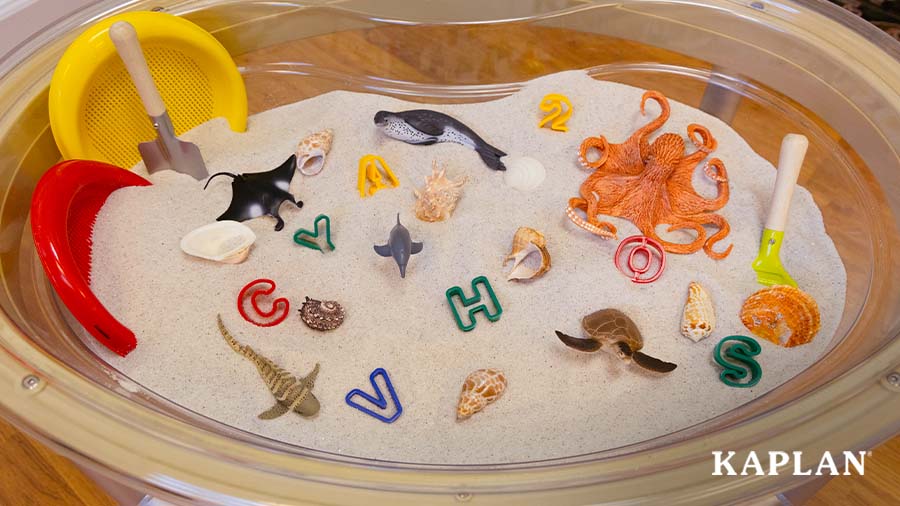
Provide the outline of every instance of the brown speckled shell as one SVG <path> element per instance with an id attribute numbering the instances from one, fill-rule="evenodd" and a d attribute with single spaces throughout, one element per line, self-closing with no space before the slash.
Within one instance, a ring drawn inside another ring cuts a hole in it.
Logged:
<path id="1" fill-rule="evenodd" d="M 815 300 L 809 295 L 794 287 L 785 285 L 777 285 L 757 291 L 745 301 L 740 314 L 742 323 L 755 335 L 779 345 L 789 347 L 805 344 L 812 340 L 820 329 L 820 313 Z M 790 336 L 782 344 L 783 336 L 790 330 Z"/>
<path id="2" fill-rule="evenodd" d="M 504 392 L 507 386 L 507 381 L 503 372 L 495 369 L 479 369 L 468 375 L 462 387 L 457 408 L 457 420 L 463 420 L 482 410 L 489 404 L 497 400 Z"/>
<path id="3" fill-rule="evenodd" d="M 308 326 L 313 329 L 323 331 L 332 330 L 340 326 L 344 322 L 345 314 L 343 307 L 337 301 L 320 301 L 306 297 L 306 301 L 302 305 L 300 312 L 301 320 Z"/>

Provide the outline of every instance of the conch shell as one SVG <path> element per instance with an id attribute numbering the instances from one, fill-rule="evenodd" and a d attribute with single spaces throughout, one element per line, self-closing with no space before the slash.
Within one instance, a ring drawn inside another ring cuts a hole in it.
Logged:
<path id="1" fill-rule="evenodd" d="M 445 176 L 446 168 L 438 169 L 437 163 L 433 161 L 431 176 L 426 176 L 425 186 L 420 190 L 414 189 L 414 193 L 418 200 L 415 205 L 416 217 L 423 221 L 430 222 L 443 221 L 451 215 L 461 196 L 461 188 L 468 180 L 465 176 L 454 181 L 449 179 Z"/>
<path id="2" fill-rule="evenodd" d="M 507 281 L 529 280 L 538 278 L 551 269 L 551 261 L 544 236 L 536 230 L 528 227 L 520 227 L 516 232 L 513 239 L 512 250 L 504 260 L 503 267 L 511 260 L 514 262 L 513 267 L 507 277 Z M 535 252 L 539 253 L 541 258 L 541 264 L 538 270 L 533 270 L 524 265 L 525 258 Z"/>
<path id="3" fill-rule="evenodd" d="M 487 405 L 497 400 L 504 392 L 507 386 L 507 381 L 503 372 L 495 369 L 479 369 L 468 375 L 463 385 L 457 408 L 457 420 L 461 421 L 484 409 Z"/>
<path id="4" fill-rule="evenodd" d="M 323 168 L 325 162 L 325 158 L 331 148 L 333 137 L 333 131 L 330 129 L 326 129 L 310 135 L 301 140 L 296 150 L 297 162 L 297 169 L 303 174 L 309 176 L 318 174 Z"/>
<path id="5" fill-rule="evenodd" d="M 251 245 L 255 242 L 256 236 L 250 228 L 236 221 L 224 220 L 202 226 L 190 232 L 181 239 L 180 246 L 185 253 L 193 256 L 213 261 L 232 264 L 243 262 L 249 254 Z"/>
<path id="6" fill-rule="evenodd" d="M 794 287 L 786 285 L 777 285 L 757 291 L 745 301 L 740 314 L 742 323 L 755 335 L 785 347 L 791 347 L 809 343 L 820 329 L 820 313 L 815 300 L 809 295 Z M 789 330 L 790 336 L 784 337 Z"/>
<path id="7" fill-rule="evenodd" d="M 689 288 L 688 297 L 684 307 L 681 326 L 681 331 L 684 336 L 696 342 L 698 342 L 711 334 L 716 324 L 716 320 L 713 303 L 711 298 L 707 291 L 699 284 L 695 282 L 690 282 Z"/>

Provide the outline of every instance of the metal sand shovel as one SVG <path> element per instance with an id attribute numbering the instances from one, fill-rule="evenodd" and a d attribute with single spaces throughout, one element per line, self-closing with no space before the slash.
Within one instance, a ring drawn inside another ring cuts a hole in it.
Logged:
<path id="1" fill-rule="evenodd" d="M 788 285 L 796 287 L 797 285 L 782 265 L 779 255 L 792 196 L 808 146 L 808 138 L 799 134 L 789 134 L 784 137 L 781 148 L 775 185 L 768 215 L 762 237 L 758 255 L 751 267 L 757 272 L 757 282 L 766 285 Z"/>
<path id="2" fill-rule="evenodd" d="M 198 147 L 192 143 L 180 141 L 175 135 L 173 126 L 165 105 L 154 82 L 133 26 L 126 21 L 119 21 L 110 26 L 109 35 L 134 83 L 140 97 L 158 135 L 157 140 L 138 144 L 138 148 L 149 174 L 164 170 L 172 170 L 190 175 L 199 181 L 208 177 L 208 172 Z"/>

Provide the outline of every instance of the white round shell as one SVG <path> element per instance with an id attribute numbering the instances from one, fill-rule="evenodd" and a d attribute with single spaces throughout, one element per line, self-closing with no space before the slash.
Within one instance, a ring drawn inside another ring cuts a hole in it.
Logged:
<path id="1" fill-rule="evenodd" d="M 257 240 L 254 232 L 248 227 L 236 221 L 219 221 L 199 227 L 190 232 L 181 239 L 180 248 L 187 254 L 213 261 L 225 263 L 240 263 L 247 258 L 251 245 Z"/>
<path id="2" fill-rule="evenodd" d="M 538 188 L 542 183 L 546 176 L 546 171 L 543 165 L 537 159 L 526 157 L 508 156 L 503 158 L 503 162 L 506 167 L 504 174 L 504 181 L 506 185 L 523 192 L 529 192 Z"/>

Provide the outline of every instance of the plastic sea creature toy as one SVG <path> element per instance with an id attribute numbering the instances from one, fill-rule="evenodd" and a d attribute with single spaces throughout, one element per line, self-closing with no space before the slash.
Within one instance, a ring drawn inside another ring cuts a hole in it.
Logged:
<path id="1" fill-rule="evenodd" d="M 236 340 L 224 325 L 220 314 L 217 318 L 219 331 L 225 340 L 234 351 L 256 365 L 259 374 L 276 400 L 276 404 L 257 416 L 264 420 L 275 419 L 289 412 L 294 412 L 305 417 L 310 417 L 318 413 L 320 406 L 319 401 L 312 392 L 320 367 L 318 362 L 312 371 L 304 377 L 298 378 L 283 369 L 269 359 L 259 354 L 251 346 L 242 344 Z"/>
<path id="2" fill-rule="evenodd" d="M 633 283 L 643 284 L 650 283 L 658 279 L 664 271 L 666 263 L 665 249 L 656 241 L 647 237 L 638 235 L 626 238 L 620 243 L 614 255 L 614 261 L 617 269 L 631 279 Z M 638 244 L 627 251 L 627 259 L 623 264 L 622 259 L 628 247 L 634 244 Z M 637 259 L 640 254 L 644 259 L 641 264 Z M 659 258 L 655 262 L 654 258 Z"/>
<path id="3" fill-rule="evenodd" d="M 540 110 L 549 113 L 538 123 L 538 128 L 543 128 L 549 123 L 552 130 L 563 132 L 569 131 L 565 124 L 571 116 L 573 111 L 573 107 L 570 101 L 566 96 L 561 94 L 552 93 L 544 96 L 540 104 Z"/>
<path id="4" fill-rule="evenodd" d="M 335 329 L 343 323 L 345 316 L 345 312 L 341 304 L 335 301 L 323 301 L 312 299 L 307 297 L 299 311 L 301 319 L 308 327 L 315 330 L 326 331 Z"/>
<path id="5" fill-rule="evenodd" d="M 333 137 L 333 130 L 329 129 L 325 129 L 308 136 L 301 140 L 296 151 L 296 166 L 300 173 L 307 176 L 312 176 L 318 174 L 323 169 L 326 157 L 331 148 Z"/>
<path id="6" fill-rule="evenodd" d="M 267 172 L 256 173 L 234 174 L 227 172 L 220 172 L 208 177 L 204 190 L 216 176 L 224 175 L 232 177 L 232 200 L 227 210 L 217 218 L 218 221 L 231 220 L 240 222 L 266 215 L 276 218 L 275 231 L 280 231 L 284 226 L 284 221 L 279 214 L 279 210 L 283 202 L 288 201 L 302 209 L 303 202 L 295 199 L 289 191 L 289 187 L 295 171 L 296 155 L 292 155 L 279 167 Z"/>
<path id="7" fill-rule="evenodd" d="M 345 396 L 345 402 L 350 406 L 385 423 L 392 423 L 399 418 L 404 411 L 387 372 L 382 368 L 377 368 L 370 375 L 370 382 L 376 395 L 375 397 L 359 389 L 352 390 Z M 380 411 L 393 412 L 392 416 L 386 416 L 367 407 L 357 402 L 355 397 L 360 397 L 377 407 Z M 382 377 L 389 394 L 394 409 L 389 410 L 388 400 L 381 389 L 376 380 L 378 376 Z"/>
<path id="8" fill-rule="evenodd" d="M 451 216 L 462 194 L 461 188 L 467 183 L 468 179 L 464 176 L 454 180 L 447 178 L 445 168 L 438 169 L 437 162 L 433 160 L 432 167 L 432 175 L 426 176 L 425 185 L 421 190 L 414 189 L 414 193 L 417 199 L 415 206 L 415 213 L 418 219 L 427 222 L 434 222 L 443 221 Z"/>
<path id="9" fill-rule="evenodd" d="M 816 301 L 808 294 L 794 287 L 786 285 L 778 285 L 761 289 L 752 295 L 744 302 L 740 315 L 742 323 L 755 335 L 784 347 L 792 347 L 805 344 L 811 341 L 820 329 L 820 314 Z"/>
<path id="10" fill-rule="evenodd" d="M 468 375 L 463 384 L 457 407 L 457 421 L 461 421 L 469 418 L 474 414 L 481 411 L 488 405 L 494 402 L 502 396 L 507 387 L 507 379 L 502 371 L 495 369 L 479 369 Z"/>
<path id="11" fill-rule="evenodd" d="M 361 198 L 372 195 L 378 191 L 387 187 L 383 181 L 382 171 L 392 187 L 399 187 L 399 181 L 382 157 L 372 154 L 368 154 L 360 158 L 358 165 L 358 190 Z M 370 183 L 368 190 L 366 187 L 366 182 Z"/>
<path id="12" fill-rule="evenodd" d="M 516 232 L 513 239 L 512 248 L 509 254 L 504 260 L 504 267 L 508 262 L 513 261 L 513 266 L 507 277 L 507 281 L 519 281 L 536 279 L 551 269 L 551 261 L 544 236 L 537 230 L 527 227 L 519 227 Z M 530 268 L 523 264 L 525 259 L 534 253 L 539 254 L 541 259 L 540 267 L 536 270 Z"/>
<path id="13" fill-rule="evenodd" d="M 755 357 L 761 353 L 761 347 L 757 341 L 747 336 L 733 335 L 722 339 L 716 346 L 713 353 L 714 360 L 724 369 L 720 374 L 720 380 L 730 387 L 747 388 L 755 386 L 760 380 L 762 376 L 762 369 Z"/>
<path id="14" fill-rule="evenodd" d="M 335 247 L 331 239 L 330 219 L 327 215 L 321 214 L 314 219 L 313 230 L 299 229 L 294 234 L 293 239 L 296 244 L 312 249 L 324 252 L 323 246 L 327 246 L 329 250 L 333 251 Z M 324 237 L 319 237 L 323 234 L 319 223 L 324 221 Z"/>
<path id="15" fill-rule="evenodd" d="M 249 254 L 251 246 L 256 241 L 256 236 L 250 228 L 238 222 L 227 220 L 205 225 L 193 230 L 183 237 L 180 243 L 180 247 L 186 254 L 208 260 L 224 263 L 235 264 L 243 262 Z"/>
<path id="16" fill-rule="evenodd" d="M 656 372 L 667 373 L 677 368 L 676 364 L 669 363 L 644 354 L 640 351 L 643 347 L 643 339 L 635 323 L 621 311 L 614 309 L 603 309 L 585 316 L 582 320 L 583 331 L 587 334 L 588 338 L 578 338 L 556 331 L 556 335 L 566 346 L 582 352 L 596 352 L 602 348 L 624 361 L 628 362 L 632 361 L 645 369 Z"/>
<path id="17" fill-rule="evenodd" d="M 716 325 L 716 320 L 713 302 L 709 294 L 699 283 L 691 282 L 689 286 L 688 295 L 683 311 L 681 326 L 681 334 L 693 341 L 697 342 L 711 335 Z"/>
<path id="18" fill-rule="evenodd" d="M 431 145 L 437 143 L 450 142 L 465 146 L 476 151 L 487 166 L 494 170 L 506 170 L 500 158 L 505 157 L 506 153 L 486 143 L 482 138 L 466 125 L 447 115 L 433 110 L 419 109 L 393 113 L 385 111 L 377 112 L 374 119 L 375 124 L 389 137 L 414 145 Z"/>
<path id="19" fill-rule="evenodd" d="M 709 257 L 718 260 L 728 256 L 733 245 L 720 252 L 713 251 L 713 246 L 729 234 L 731 228 L 724 216 L 713 213 L 726 205 L 729 198 L 728 179 L 724 163 L 718 158 L 709 159 L 705 166 L 706 176 L 717 182 L 717 195 L 713 198 L 705 198 L 694 189 L 692 182 L 694 170 L 716 147 L 717 143 L 708 129 L 694 123 L 687 127 L 688 136 L 697 149 L 685 154 L 685 143 L 680 135 L 672 133 L 660 134 L 651 144 L 648 138 L 668 120 L 670 112 L 668 100 L 658 91 L 646 91 L 641 102 L 641 112 L 648 98 L 657 101 L 663 110 L 658 117 L 636 131 L 623 144 L 609 144 L 605 137 L 589 137 L 581 144 L 579 161 L 584 167 L 594 171 L 581 186 L 578 196 L 568 201 L 567 216 L 578 226 L 603 238 L 616 238 L 616 227 L 611 223 L 597 219 L 602 214 L 628 219 L 636 225 L 643 235 L 655 240 L 669 253 L 688 254 L 703 249 Z M 691 229 L 697 234 L 691 243 L 674 243 L 662 240 L 656 233 L 657 225 L 669 224 L 668 231 Z M 588 161 L 588 152 L 593 149 L 599 150 L 601 156 L 595 161 Z M 708 238 L 705 225 L 718 226 L 718 231 Z M 575 210 L 585 212 L 585 219 L 578 215 Z"/>
<path id="20" fill-rule="evenodd" d="M 245 285 L 239 293 L 237 300 L 238 311 L 245 320 L 259 327 L 271 327 L 279 324 L 287 318 L 290 308 L 290 302 L 285 298 L 277 298 L 272 301 L 272 309 L 267 311 L 262 309 L 258 301 L 259 297 L 268 297 L 276 290 L 276 283 L 269 279 L 257 279 Z M 253 312 L 252 317 L 246 307 L 248 297 L 250 308 Z"/>
<path id="21" fill-rule="evenodd" d="M 400 223 L 398 212 L 397 217 L 397 222 L 390 232 L 388 242 L 383 245 L 377 245 L 373 247 L 377 254 L 383 257 L 392 257 L 399 267 L 401 278 L 405 278 L 406 268 L 410 257 L 422 251 L 423 247 L 423 243 L 419 242 L 413 242 L 407 228 Z"/>
<path id="22" fill-rule="evenodd" d="M 474 316 L 479 312 L 483 313 L 489 321 L 494 322 L 498 321 L 502 315 L 503 309 L 488 279 L 484 276 L 480 276 L 473 279 L 471 283 L 472 290 L 474 295 L 471 297 L 466 297 L 460 286 L 455 286 L 448 289 L 445 294 L 456 322 L 461 331 L 467 332 L 473 330 L 476 326 L 477 322 Z M 462 306 L 468 310 L 469 323 L 463 323 L 462 319 L 456 304 L 454 302 L 454 297 L 459 299 Z M 479 285 L 483 288 L 491 302 L 494 311 L 489 310 L 486 304 L 482 303 L 482 295 Z"/>
<path id="23" fill-rule="evenodd" d="M 508 156 L 505 162 L 507 169 L 504 175 L 504 181 L 506 185 L 522 192 L 529 192 L 538 188 L 543 182 L 546 177 L 546 171 L 544 167 L 538 160 L 528 157 Z"/>

